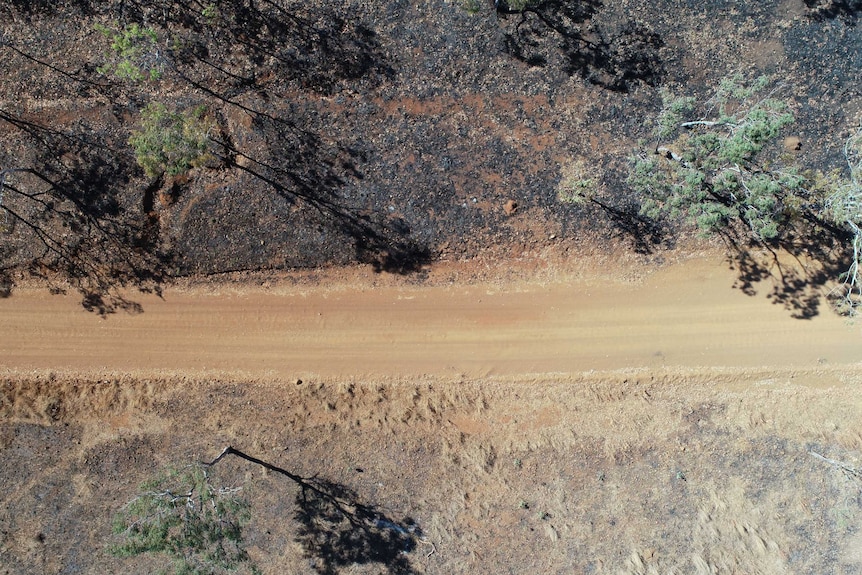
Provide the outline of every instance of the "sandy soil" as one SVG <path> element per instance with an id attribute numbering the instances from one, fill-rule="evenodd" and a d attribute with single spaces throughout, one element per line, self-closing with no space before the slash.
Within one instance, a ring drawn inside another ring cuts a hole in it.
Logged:
<path id="1" fill-rule="evenodd" d="M 383 375 L 487 376 L 675 366 L 784 367 L 812 368 L 824 363 L 843 364 L 862 361 L 862 331 L 827 310 L 810 320 L 795 320 L 781 306 L 771 305 L 763 296 L 748 296 L 733 288 L 734 274 L 717 257 L 701 257 L 664 268 L 642 279 L 581 279 L 564 273 L 545 280 L 488 280 L 470 285 L 446 283 L 442 271 L 424 286 L 391 280 L 387 285 L 372 285 L 382 278 L 357 272 L 348 277 L 334 273 L 317 278 L 318 287 L 266 281 L 265 285 L 225 284 L 169 289 L 162 298 L 138 297 L 144 313 L 115 315 L 105 319 L 82 311 L 75 297 L 57 297 L 38 289 L 16 291 L 13 297 L 0 301 L 0 366 L 18 370 L 49 369 L 79 373 L 99 372 L 234 373 L 279 377 Z"/>
<path id="2" fill-rule="evenodd" d="M 179 286 L 157 298 L 142 298 L 143 313 L 100 318 L 81 310 L 76 299 L 25 289 L 0 302 L 0 480 L 10 487 L 0 492 L 0 573 L 149 573 L 165 563 L 152 556 L 123 561 L 108 554 L 111 517 L 158 468 L 212 458 L 228 444 L 303 475 L 318 475 L 346 487 L 396 521 L 410 515 L 422 529 L 422 541 L 396 569 L 379 555 L 350 551 L 348 561 L 301 545 L 295 520 L 294 487 L 279 477 L 235 460 L 217 469 L 215 480 L 244 487 L 255 513 L 246 535 L 252 556 L 266 573 L 602 573 L 635 575 L 675 573 L 861 573 L 862 488 L 855 470 L 862 466 L 861 328 L 825 312 L 809 320 L 795 320 L 783 307 L 733 289 L 734 274 L 712 256 L 682 262 L 642 276 L 599 269 L 533 274 L 533 281 L 493 278 L 465 283 L 456 267 L 432 269 L 422 285 L 357 269 L 304 277 Z"/>

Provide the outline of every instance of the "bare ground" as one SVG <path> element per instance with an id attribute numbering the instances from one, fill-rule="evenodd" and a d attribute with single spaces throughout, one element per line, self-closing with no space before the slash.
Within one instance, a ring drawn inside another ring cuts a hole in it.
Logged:
<path id="1" fill-rule="evenodd" d="M 535 275 L 501 277 L 502 264 L 483 279 L 468 279 L 475 264 L 440 264 L 421 283 L 371 272 L 369 268 L 335 269 L 298 276 L 261 276 L 253 284 L 247 276 L 232 282 L 186 284 L 169 290 L 161 297 L 143 295 L 135 299 L 141 309 L 106 320 L 75 307 L 75 297 L 57 297 L 40 288 L 22 289 L 0 303 L 6 336 L 0 344 L 0 367 L 102 374 L 152 371 L 279 378 L 430 375 L 476 377 L 533 373 L 574 373 L 596 369 L 676 367 L 813 367 L 826 363 L 852 363 L 859 360 L 860 332 L 829 310 L 801 322 L 782 306 L 769 304 L 767 299 L 731 288 L 739 278 L 715 253 L 696 258 L 689 258 L 650 273 L 594 261 L 578 270 L 549 265 Z M 752 287 L 768 293 L 769 282 Z"/>
<path id="2" fill-rule="evenodd" d="M 225 462 L 218 479 L 242 483 L 255 511 L 247 536 L 253 557 L 267 573 L 856 573 L 862 572 L 859 478 L 811 453 L 845 463 L 850 470 L 862 465 L 860 329 L 827 312 L 801 321 L 780 306 L 730 288 L 736 276 L 709 253 L 641 275 L 598 261 L 560 268 L 523 261 L 524 275 L 447 263 L 430 269 L 422 286 L 361 268 L 183 286 L 167 290 L 163 301 L 142 299 L 143 313 L 102 319 L 82 311 L 75 300 L 23 289 L 1 302 L 0 479 L 8 486 L 0 497 L 0 573 L 149 573 L 159 562 L 152 558 L 121 561 L 108 555 L 111 516 L 157 468 L 212 458 L 227 444 L 300 474 L 316 475 L 353 489 L 358 499 L 396 520 L 410 516 L 423 534 L 408 554 L 380 555 L 309 549 L 298 543 L 293 484 L 240 461 Z"/>

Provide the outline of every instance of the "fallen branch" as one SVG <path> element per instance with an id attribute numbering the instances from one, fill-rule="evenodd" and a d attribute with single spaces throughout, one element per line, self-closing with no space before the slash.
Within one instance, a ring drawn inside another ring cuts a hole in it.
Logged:
<path id="1" fill-rule="evenodd" d="M 431 547 L 431 551 L 426 554 L 426 559 L 430 558 L 431 556 L 437 552 L 436 545 L 435 547 L 434 543 L 422 538 L 417 538 L 418 541 L 423 544 Z"/>
<path id="2" fill-rule="evenodd" d="M 286 476 L 304 490 L 308 489 L 329 502 L 349 521 L 354 524 L 360 524 L 359 518 L 365 518 L 367 515 L 371 515 L 370 510 L 359 504 L 345 501 L 317 487 L 314 483 L 312 478 L 304 478 L 240 451 L 228 445 L 217 458 L 209 463 L 205 462 L 201 463 L 206 467 L 211 467 L 228 455 L 234 455 L 249 462 L 260 466 L 270 471 Z"/>
<path id="3" fill-rule="evenodd" d="M 847 464 L 840 461 L 828 458 L 813 451 L 808 451 L 811 455 L 843 471 L 848 476 L 853 478 L 862 479 L 862 471 Z"/>
<path id="4" fill-rule="evenodd" d="M 319 573 L 334 573 L 333 566 L 354 563 L 382 563 L 388 566 L 389 572 L 398 573 L 411 572 L 406 554 L 414 550 L 417 542 L 431 548 L 426 554 L 426 559 L 437 552 L 436 545 L 424 538 L 420 528 L 410 518 L 399 521 L 391 519 L 372 506 L 360 504 L 356 493 L 344 486 L 314 477 L 303 477 L 254 457 L 228 446 L 213 461 L 200 463 L 203 467 L 210 468 L 226 457 L 232 455 L 290 479 L 301 489 L 296 497 L 297 509 L 294 516 L 299 524 L 297 539 L 304 547 L 308 556 L 317 558 L 322 562 L 314 569 Z"/>

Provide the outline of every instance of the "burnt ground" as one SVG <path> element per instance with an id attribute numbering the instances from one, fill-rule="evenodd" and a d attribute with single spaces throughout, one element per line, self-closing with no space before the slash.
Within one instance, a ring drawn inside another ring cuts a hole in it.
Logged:
<path id="1" fill-rule="evenodd" d="M 521 14 L 479 5 L 475 14 L 454 0 L 416 5 L 398 0 L 381 7 L 361 2 L 292 4 L 233 0 L 212 3 L 214 14 L 199 2 L 3 2 L 0 125 L 4 144 L 0 166 L 28 170 L 10 174 L 3 204 L 14 211 L 4 224 L 2 251 L 5 290 L 27 274 L 52 278 L 56 289 L 79 289 L 88 308 L 104 312 L 134 303 L 108 296 L 118 284 L 156 290 L 170 276 L 367 262 L 383 272 L 413 273 L 430 261 L 488 254 L 505 258 L 563 241 L 575 253 L 620 237 L 635 251 L 650 254 L 676 243 L 668 224 L 642 220 L 620 174 L 638 139 L 648 137 L 660 87 L 703 96 L 728 73 L 770 74 L 782 81 L 799 119 L 792 134 L 802 139 L 798 159 L 806 168 L 840 168 L 840 145 L 860 114 L 859 6 L 853 3 L 786 0 L 741 5 L 734 2 L 547 1 Z M 183 177 L 149 180 L 137 166 L 127 140 L 142 108 L 152 101 L 183 107 L 204 105 L 212 122 L 212 160 Z M 152 26 L 159 38 L 134 60 L 161 73 L 158 81 L 131 82 L 96 70 L 118 59 L 95 24 L 118 28 L 133 23 Z M 599 184 L 601 208 L 561 205 L 555 197 L 562 166 L 575 157 L 585 159 Z"/>

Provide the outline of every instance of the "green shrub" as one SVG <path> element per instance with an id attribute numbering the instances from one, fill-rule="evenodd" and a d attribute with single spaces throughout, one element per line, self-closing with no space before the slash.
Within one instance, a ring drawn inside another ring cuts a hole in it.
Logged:
<path id="1" fill-rule="evenodd" d="M 219 20 L 220 16 L 220 12 L 217 5 L 213 4 L 209 4 L 203 8 L 201 14 L 206 22 L 210 24 L 215 24 Z"/>
<path id="2" fill-rule="evenodd" d="M 461 8 L 470 14 L 477 14 L 481 12 L 487 8 L 487 2 L 480 0 L 460 0 L 460 4 Z"/>
<path id="3" fill-rule="evenodd" d="M 158 39 L 155 30 L 150 27 L 142 27 L 137 24 L 132 24 L 120 29 L 116 29 L 97 24 L 94 28 L 111 41 L 111 48 L 114 53 L 113 62 L 97 68 L 99 72 L 103 74 L 112 73 L 121 79 L 138 82 L 146 78 L 157 81 L 161 76 L 159 61 Z"/>
<path id="4" fill-rule="evenodd" d="M 231 572 L 245 566 L 252 574 L 258 572 L 244 547 L 243 529 L 250 519 L 249 503 L 238 496 L 239 489 L 212 487 L 204 466 L 197 465 L 178 471 L 174 470 L 141 485 L 141 494 L 129 502 L 114 519 L 114 533 L 121 541 L 109 548 L 113 555 L 127 557 L 150 553 L 161 554 L 173 559 L 176 574 L 210 574 Z"/>
<path id="5" fill-rule="evenodd" d="M 849 179 L 839 172 L 801 174 L 793 165 L 782 165 L 778 141 L 783 129 L 795 121 L 786 102 L 774 97 L 777 90 L 765 92 L 770 81 L 764 76 L 749 84 L 744 84 L 738 76 L 722 81 L 712 98 L 700 105 L 692 98 L 681 98 L 663 92 L 663 107 L 656 120 L 654 134 L 660 143 L 650 152 L 642 150 L 631 159 L 627 182 L 641 195 L 642 214 L 654 218 L 666 218 L 692 223 L 705 235 L 727 232 L 738 223 L 744 225 L 756 241 L 780 243 L 786 230 L 797 220 L 833 224 L 847 233 L 850 266 L 838 279 L 842 282 L 835 292 L 839 311 L 853 315 L 862 303 L 862 126 L 845 143 L 844 155 L 849 171 Z"/>
<path id="6" fill-rule="evenodd" d="M 825 203 L 827 216 L 836 224 L 848 231 L 850 235 L 850 251 L 852 255 L 848 269 L 841 275 L 842 289 L 838 303 L 839 310 L 854 316 L 862 301 L 862 126 L 847 140 L 844 147 L 844 155 L 849 171 L 849 179 L 845 180 L 834 177 L 828 178 L 824 187 L 830 192 Z"/>
<path id="7" fill-rule="evenodd" d="M 561 179 L 557 187 L 557 198 L 561 203 L 578 204 L 582 204 L 593 199 L 597 190 L 597 183 L 595 179 L 584 161 L 579 159 L 572 161 L 565 165 L 562 169 Z"/>
<path id="8" fill-rule="evenodd" d="M 200 165 L 209 159 L 209 133 L 212 128 L 212 122 L 207 119 L 205 114 L 206 110 L 202 105 L 187 111 L 179 112 L 171 112 L 164 104 L 154 103 L 147 106 L 141 113 L 141 128 L 133 132 L 129 142 L 134 149 L 137 160 L 149 177 L 156 177 L 163 173 L 178 175 Z"/>
<path id="9" fill-rule="evenodd" d="M 776 164 L 778 154 L 769 147 L 777 148 L 782 129 L 795 121 L 787 104 L 770 93 L 762 93 L 769 85 L 769 79 L 763 76 L 747 86 L 738 76 L 722 81 L 712 98 L 698 107 L 695 99 L 663 92 L 663 108 L 658 116 L 654 133 L 661 143 L 650 153 L 641 152 L 631 159 L 628 181 L 642 196 L 642 213 L 652 218 L 667 217 L 692 222 L 705 235 L 721 232 L 738 221 L 743 222 L 757 240 L 768 241 L 778 238 L 788 214 L 788 207 L 806 194 L 804 178 L 791 167 Z"/>

